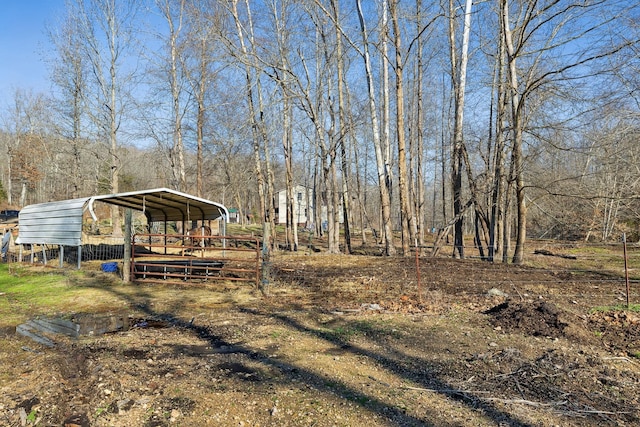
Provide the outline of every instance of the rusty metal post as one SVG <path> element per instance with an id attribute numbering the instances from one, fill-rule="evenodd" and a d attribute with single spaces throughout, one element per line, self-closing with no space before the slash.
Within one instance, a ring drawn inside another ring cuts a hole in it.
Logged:
<path id="1" fill-rule="evenodd" d="M 624 264 L 625 273 L 626 293 L 626 299 L 627 309 L 631 308 L 630 307 L 630 285 L 629 281 L 628 262 L 627 250 L 626 233 L 623 233 L 622 238 L 623 242 Z"/>
<path id="2" fill-rule="evenodd" d="M 420 274 L 419 253 L 419 249 L 417 240 L 413 243 L 415 243 L 415 251 L 416 271 L 417 281 L 418 299 L 421 304 L 422 302 L 422 294 L 421 285 Z"/>

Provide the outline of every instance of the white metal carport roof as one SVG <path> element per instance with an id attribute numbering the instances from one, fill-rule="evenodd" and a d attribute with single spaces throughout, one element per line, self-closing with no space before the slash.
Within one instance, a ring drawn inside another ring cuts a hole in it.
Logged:
<path id="1" fill-rule="evenodd" d="M 224 216 L 225 222 L 229 216 L 227 208 L 221 204 L 166 188 L 155 189 L 90 197 L 89 209 L 91 210 L 93 201 L 100 201 L 141 211 L 145 214 L 149 222 L 208 220 L 214 220 Z"/>
<path id="2" fill-rule="evenodd" d="M 92 216 L 96 219 L 93 209 L 93 202 L 99 201 L 144 212 L 148 222 L 211 220 L 222 218 L 225 223 L 229 216 L 227 208 L 221 204 L 166 188 L 96 196 L 30 205 L 25 207 L 19 213 L 19 236 L 16 243 L 21 244 L 54 244 L 72 246 L 82 246 L 82 219 L 84 211 L 88 208 Z"/>

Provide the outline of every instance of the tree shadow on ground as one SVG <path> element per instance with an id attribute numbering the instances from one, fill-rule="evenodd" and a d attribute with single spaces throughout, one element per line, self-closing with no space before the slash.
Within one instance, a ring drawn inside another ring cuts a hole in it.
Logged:
<path id="1" fill-rule="evenodd" d="M 462 403 L 474 410 L 480 410 L 487 417 L 497 422 L 502 426 L 521 427 L 532 426 L 501 411 L 494 406 L 479 399 L 470 392 L 454 387 L 431 374 L 418 371 L 415 367 L 424 366 L 424 361 L 398 352 L 398 358 L 386 357 L 379 353 L 374 352 L 355 345 L 335 334 L 306 326 L 291 317 L 280 314 L 272 314 L 262 313 L 256 310 L 244 308 L 240 311 L 253 315 L 274 317 L 290 327 L 309 335 L 322 339 L 355 355 L 366 357 L 381 365 L 390 372 L 411 382 L 418 383 L 427 390 L 441 395 L 445 397 Z M 369 340 L 375 340 L 375 331 L 366 335 Z M 385 335 L 383 331 L 378 335 Z"/>
<path id="2" fill-rule="evenodd" d="M 293 383 L 305 381 L 319 391 L 340 397 L 384 418 L 397 425 L 408 426 L 432 426 L 455 425 L 442 420 L 442 413 L 430 413 L 429 408 L 423 408 L 427 413 L 423 419 L 406 413 L 402 408 L 390 404 L 372 395 L 364 393 L 337 379 L 327 377 L 297 365 L 283 361 L 268 355 L 266 351 L 253 348 L 247 344 L 240 345 L 232 343 L 216 332 L 210 327 L 196 324 L 191 320 L 182 319 L 175 314 L 181 302 L 175 301 L 167 311 L 154 309 L 153 294 L 142 289 L 135 293 L 121 292 L 112 287 L 99 287 L 128 302 L 132 307 L 149 317 L 161 320 L 196 335 L 215 349 L 223 349 L 225 354 L 237 354 L 276 370 Z M 237 307 L 238 311 L 252 317 L 274 318 L 291 328 L 309 336 L 318 338 L 344 349 L 354 355 L 365 357 L 384 367 L 389 372 L 399 377 L 418 384 L 431 391 L 445 398 L 459 402 L 474 411 L 481 411 L 484 416 L 502 426 L 527 427 L 531 425 L 504 412 L 467 391 L 458 389 L 432 374 L 421 372 L 415 368 L 425 362 L 399 353 L 397 358 L 390 357 L 353 345 L 338 335 L 304 325 L 292 317 L 261 311 L 253 308 Z M 184 346 L 176 344 L 174 352 L 179 353 L 184 352 Z M 429 422 L 429 416 L 439 420 L 435 424 Z"/>

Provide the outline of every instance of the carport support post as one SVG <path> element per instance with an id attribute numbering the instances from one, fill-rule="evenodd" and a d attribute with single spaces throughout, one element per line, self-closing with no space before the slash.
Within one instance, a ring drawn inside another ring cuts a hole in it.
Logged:
<path id="1" fill-rule="evenodd" d="M 131 234 L 132 216 L 132 211 L 130 208 L 126 208 L 125 211 L 124 239 L 123 272 L 123 282 L 130 282 L 130 268 L 131 264 L 132 242 Z"/>

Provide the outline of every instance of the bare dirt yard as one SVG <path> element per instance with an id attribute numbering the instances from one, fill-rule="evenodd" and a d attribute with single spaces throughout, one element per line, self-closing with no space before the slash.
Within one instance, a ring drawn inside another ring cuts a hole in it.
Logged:
<path id="1" fill-rule="evenodd" d="M 632 312 L 593 309 L 623 303 L 624 280 L 595 271 L 570 272 L 566 269 L 540 268 L 441 258 L 420 258 L 418 270 L 415 259 L 313 254 L 281 255 L 273 257 L 267 297 L 246 284 L 125 285 L 111 275 L 97 272 L 85 278 L 69 274 L 69 286 L 91 286 L 113 294 L 114 305 L 94 314 L 123 311 L 131 323 L 129 329 L 102 335 L 85 335 L 75 339 L 55 335 L 56 346 L 49 349 L 15 333 L 10 327 L 0 331 L 0 426 L 15 426 L 444 426 L 640 426 L 640 314 Z"/>

